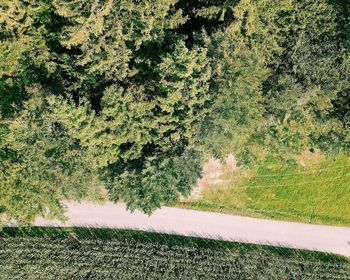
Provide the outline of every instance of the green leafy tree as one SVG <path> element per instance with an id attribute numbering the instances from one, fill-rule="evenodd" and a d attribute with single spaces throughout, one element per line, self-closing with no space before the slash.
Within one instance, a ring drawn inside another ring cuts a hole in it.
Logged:
<path id="1" fill-rule="evenodd" d="M 180 195 L 187 195 L 200 175 L 201 158 L 204 152 L 222 156 L 233 152 L 242 163 L 252 164 L 269 156 L 292 161 L 298 153 L 306 149 L 320 149 L 328 153 L 350 152 L 349 112 L 350 66 L 349 5 L 346 1 L 330 0 L 303 1 L 295 0 L 268 1 L 262 0 L 216 1 L 150 0 L 3 0 L 0 4 L 0 209 L 3 217 L 28 223 L 40 215 L 62 216 L 62 199 L 98 199 L 102 185 L 107 188 L 111 199 L 125 201 L 131 210 L 140 209 L 149 214 L 163 203 L 175 201 Z"/>
<path id="2" fill-rule="evenodd" d="M 239 35 L 233 30 L 229 28 L 222 32 L 219 32 L 212 36 L 207 43 L 212 51 L 211 53 L 213 74 L 211 82 L 211 92 L 214 98 L 213 104 L 209 115 L 203 123 L 201 134 L 204 146 L 208 147 L 210 152 L 219 157 L 225 157 L 228 153 L 233 153 L 239 158 L 248 161 L 252 155 L 258 156 L 264 154 L 265 148 L 261 146 L 253 136 L 263 121 L 265 109 L 263 105 L 263 83 L 267 78 L 270 70 L 264 65 L 264 61 L 260 58 L 258 53 L 248 48 L 244 37 Z"/>
<path id="3" fill-rule="evenodd" d="M 40 39 L 43 49 L 39 56 L 27 44 L 25 52 L 15 49 L 8 51 L 7 60 L 27 54 L 26 63 L 14 66 L 15 71 L 4 69 L 19 81 L 21 71 L 26 74 L 32 71 L 38 75 L 22 80 L 22 90 L 25 96 L 13 116 L 6 120 L 8 131 L 2 146 L 7 152 L 1 163 L 3 191 L 1 206 L 7 216 L 23 222 L 31 222 L 36 216 L 48 214 L 57 218 L 62 212 L 61 200 L 68 199 L 96 198 L 103 183 L 109 191 L 110 198 L 116 201 L 124 200 L 132 210 L 139 209 L 149 214 L 163 203 L 176 200 L 180 194 L 187 195 L 200 175 L 201 157 L 194 144 L 193 137 L 197 132 L 200 122 L 209 110 L 208 82 L 211 74 L 207 59 L 207 48 L 186 45 L 185 37 L 176 33 L 176 29 L 187 20 L 173 0 L 139 1 L 43 1 L 7 3 L 3 12 L 8 17 L 12 16 L 12 6 L 24 10 L 24 16 L 15 22 L 31 40 Z M 17 45 L 19 40 L 5 37 L 5 45 Z M 31 19 L 22 27 L 23 18 L 27 19 L 27 13 Z"/>
<path id="4" fill-rule="evenodd" d="M 21 224 L 33 221 L 38 216 L 47 216 L 53 218 L 62 218 L 63 209 L 62 200 L 78 200 L 88 197 L 92 199 L 99 199 L 102 186 L 84 151 L 75 140 L 70 137 L 66 132 L 56 121 L 53 114 L 49 112 L 49 98 L 45 92 L 38 87 L 33 87 L 27 90 L 34 96 L 24 103 L 23 109 L 14 120 L 9 123 L 9 130 L 5 138 L 6 149 L 0 164 L 0 207 L 4 213 L 4 218 L 8 221 L 14 219 Z"/>
<path id="5" fill-rule="evenodd" d="M 95 160 L 95 165 L 102 173 L 101 179 L 106 182 L 112 199 L 117 200 L 122 199 L 127 202 L 130 209 L 140 208 L 148 213 L 160 206 L 162 202 L 171 202 L 181 194 L 186 196 L 200 175 L 200 157 L 198 152 L 192 151 L 195 147 L 193 142 L 193 138 L 197 132 L 200 123 L 207 111 L 210 98 L 208 94 L 208 81 L 210 77 L 210 69 L 206 60 L 206 49 L 200 48 L 188 50 L 183 41 L 179 41 L 172 52 L 164 55 L 160 62 L 154 70 L 154 75 L 157 79 L 138 87 L 134 85 L 126 88 L 117 83 L 105 88 L 101 102 L 101 110 L 97 115 L 87 101 L 77 107 L 73 102 L 68 103 L 57 100 L 55 113 L 59 122 L 63 124 L 73 138 L 79 140 L 80 145 L 88 150 Z M 156 181 L 151 184 L 158 183 L 157 187 L 146 187 L 148 178 L 150 174 L 148 169 L 153 170 Z M 161 177 L 172 182 L 171 187 L 161 184 Z M 167 179 L 165 172 L 170 172 L 170 165 L 174 168 L 169 175 L 171 179 Z M 147 188 L 147 192 L 148 200 L 144 194 Z M 181 164 L 180 159 L 186 160 Z M 190 163 L 195 165 L 190 168 Z"/>
<path id="6" fill-rule="evenodd" d="M 50 32 L 49 23 L 46 22 L 50 11 L 50 5 L 44 1 L 36 1 L 31 5 L 26 1 L 11 1 L 3 0 L 0 5 L 0 105 L 0 113 L 3 117 L 7 117 L 16 110 L 16 107 L 20 106 L 22 101 L 29 97 L 25 90 L 26 86 L 48 78 L 50 74 L 54 71 L 55 64 L 50 58 L 50 52 L 46 38 Z"/>
<path id="7" fill-rule="evenodd" d="M 214 49 L 210 54 L 214 69 L 218 69 L 211 82 L 213 93 L 218 94 L 210 117 L 205 124 L 203 130 L 209 137 L 205 145 L 218 154 L 225 154 L 230 150 L 235 153 L 242 163 L 251 163 L 270 155 L 286 160 L 291 160 L 303 150 L 320 148 L 325 152 L 331 152 L 335 150 L 346 150 L 346 128 L 343 123 L 341 115 L 334 114 L 334 102 L 338 96 L 343 96 L 347 93 L 346 62 L 347 52 L 344 37 L 338 32 L 337 17 L 341 16 L 334 7 L 325 1 L 251 1 L 247 0 L 233 3 L 227 9 L 227 3 L 221 3 L 221 7 L 233 14 L 230 25 L 221 32 L 212 34 L 209 48 Z M 198 16 L 207 16 L 218 14 L 209 7 L 202 9 Z M 339 103 L 344 104 L 344 97 Z"/>

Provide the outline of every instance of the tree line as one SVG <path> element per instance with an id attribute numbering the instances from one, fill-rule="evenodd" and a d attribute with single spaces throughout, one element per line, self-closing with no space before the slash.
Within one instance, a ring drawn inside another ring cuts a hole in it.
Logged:
<path id="1" fill-rule="evenodd" d="M 62 200 L 100 199 L 102 188 L 106 188 L 112 201 L 125 201 L 130 210 L 139 209 L 148 214 L 163 204 L 176 201 L 180 195 L 188 195 L 201 174 L 201 165 L 205 155 L 212 154 L 219 157 L 234 153 L 241 165 L 249 166 L 272 156 L 284 162 L 292 162 L 301 151 L 318 149 L 329 155 L 350 151 L 350 2 L 337 0 L 282 0 L 276 1 L 254 0 L 34 0 L 3 0 L 0 4 L 0 215 L 6 221 L 14 219 L 25 224 L 40 216 L 64 218 Z"/>

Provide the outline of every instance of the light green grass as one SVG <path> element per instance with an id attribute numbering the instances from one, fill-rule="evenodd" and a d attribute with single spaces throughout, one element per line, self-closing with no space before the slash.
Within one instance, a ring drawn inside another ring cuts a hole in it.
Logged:
<path id="1" fill-rule="evenodd" d="M 335 159 L 320 160 L 308 162 L 305 168 L 297 165 L 283 168 L 278 164 L 271 161 L 260 167 L 249 171 L 240 171 L 227 176 L 234 182 L 227 188 L 221 188 L 207 187 L 203 193 L 203 200 L 183 203 L 179 206 L 204 210 L 216 211 L 254 216 L 323 224 L 342 225 L 350 226 L 350 157 L 342 156 Z"/>

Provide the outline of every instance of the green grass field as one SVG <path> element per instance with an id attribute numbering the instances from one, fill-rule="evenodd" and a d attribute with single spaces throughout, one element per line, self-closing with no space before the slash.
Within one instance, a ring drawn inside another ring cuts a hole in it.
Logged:
<path id="1" fill-rule="evenodd" d="M 350 260 L 339 256 L 305 251 L 209 240 L 200 238 L 191 238 L 169 235 L 120 230 L 94 229 L 81 229 L 35 228 L 23 230 L 12 228 L 5 228 L 0 234 L 0 279 L 121 279 L 218 279 L 317 279 L 350 279 Z"/>
<path id="2" fill-rule="evenodd" d="M 303 159 L 306 163 L 305 168 L 298 165 L 283 168 L 278 164 L 271 161 L 260 167 L 247 171 L 239 171 L 235 173 L 224 175 L 233 182 L 227 187 L 207 186 L 203 192 L 203 198 L 197 201 L 183 203 L 178 206 L 183 207 L 245 215 L 280 219 L 323 224 L 341 225 L 350 226 L 350 157 L 343 156 L 336 159 Z"/>

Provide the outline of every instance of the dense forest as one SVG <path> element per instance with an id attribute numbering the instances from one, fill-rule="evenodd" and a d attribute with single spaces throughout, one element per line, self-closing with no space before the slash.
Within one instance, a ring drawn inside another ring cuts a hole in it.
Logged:
<path id="1" fill-rule="evenodd" d="M 293 161 L 300 152 L 319 150 L 328 155 L 350 152 L 350 2 L 341 0 L 54 0 L 2 0 L 0 4 L 0 216 L 6 221 L 14 219 L 26 224 L 39 216 L 63 218 L 64 210 L 61 200 L 100 199 L 102 189 L 107 189 L 110 200 L 126 202 L 130 210 L 140 209 L 148 214 L 164 203 L 176 201 L 180 195 L 188 195 L 200 176 L 203 159 L 209 155 L 221 157 L 233 152 L 240 164 L 249 167 L 271 156 L 287 163 Z"/>

